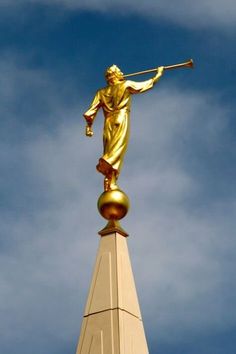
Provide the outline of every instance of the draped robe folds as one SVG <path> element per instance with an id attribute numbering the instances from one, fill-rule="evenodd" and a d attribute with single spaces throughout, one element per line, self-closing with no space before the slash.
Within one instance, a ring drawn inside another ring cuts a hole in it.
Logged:
<path id="1" fill-rule="evenodd" d="M 152 88 L 156 81 L 154 78 L 141 82 L 136 82 L 128 80 L 126 81 L 121 81 L 113 85 L 109 85 L 102 89 L 98 90 L 90 107 L 84 114 L 84 116 L 88 124 L 92 125 L 93 122 L 99 109 L 102 108 L 104 115 L 103 146 L 104 148 L 103 155 L 99 160 L 97 167 L 97 170 L 106 176 L 110 176 L 114 172 L 117 178 L 121 169 L 125 153 L 127 149 L 129 139 L 130 115 L 131 95 L 144 92 Z"/>

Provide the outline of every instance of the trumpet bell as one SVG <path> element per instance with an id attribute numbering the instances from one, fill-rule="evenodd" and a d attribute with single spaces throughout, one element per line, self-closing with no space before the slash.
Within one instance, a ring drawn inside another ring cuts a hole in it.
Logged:
<path id="1" fill-rule="evenodd" d="M 185 66 L 188 67 L 193 68 L 194 66 L 193 58 L 192 60 L 191 58 L 188 62 L 187 61 Z"/>

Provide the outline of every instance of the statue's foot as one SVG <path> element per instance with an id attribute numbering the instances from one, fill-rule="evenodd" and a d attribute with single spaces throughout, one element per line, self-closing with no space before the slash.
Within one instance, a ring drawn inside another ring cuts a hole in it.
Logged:
<path id="1" fill-rule="evenodd" d="M 97 170 L 105 176 L 113 175 L 112 174 L 113 170 L 112 165 L 110 165 L 107 161 L 102 158 L 100 158 L 98 163 L 96 167 Z"/>

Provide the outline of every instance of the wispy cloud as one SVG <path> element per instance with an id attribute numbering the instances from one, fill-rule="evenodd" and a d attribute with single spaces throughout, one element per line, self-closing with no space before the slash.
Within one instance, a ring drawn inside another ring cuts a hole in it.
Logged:
<path id="1" fill-rule="evenodd" d="M 142 1 L 138 3 L 134 0 L 130 0 L 126 1 L 122 0 L 117 1 L 99 0 L 92 0 L 87 3 L 79 0 L 19 0 L 17 3 L 13 0 L 3 0 L 0 6 L 10 9 L 10 6 L 17 6 L 27 4 L 41 4 L 53 6 L 62 6 L 67 9 L 89 10 L 112 14 L 117 13 L 125 15 L 128 14 L 137 14 L 153 20 L 155 19 L 160 20 L 164 19 L 180 25 L 184 27 L 195 28 L 216 28 L 229 30 L 235 28 L 236 18 L 236 8 L 235 1 L 231 0 L 227 0 L 223 2 L 219 0 L 201 0 L 197 2 L 184 0 L 179 0 L 177 5 L 170 1 L 168 2 L 163 0 L 157 1 L 150 0 Z"/>
<path id="2" fill-rule="evenodd" d="M 187 331 L 211 331 L 221 326 L 222 320 L 227 327 L 236 321 L 229 298 L 221 299 L 221 294 L 228 288 L 229 296 L 235 295 L 235 287 L 229 274 L 235 265 L 233 258 L 229 266 L 229 257 L 236 244 L 231 232 L 235 227 L 235 195 L 225 199 L 219 196 L 214 204 L 204 197 L 204 191 L 212 182 L 199 177 L 206 172 L 201 165 L 197 174 L 193 174 L 190 160 L 198 160 L 196 142 L 206 151 L 213 154 L 220 148 L 228 130 L 227 121 L 228 110 L 211 94 L 195 92 L 181 93 L 176 87 L 160 88 L 143 96 L 135 97 L 132 114 L 132 134 L 130 148 L 120 183 L 130 196 L 133 207 L 123 224 L 131 234 L 129 241 L 144 317 L 150 325 L 146 325 L 150 334 L 153 327 L 158 328 L 159 339 L 165 340 L 167 333 L 173 332 L 172 341 L 178 335 Z M 24 162 L 24 169 L 17 167 L 14 172 L 20 182 L 12 190 L 19 191 L 25 212 L 12 216 L 12 211 L 5 210 L 2 219 L 2 246 L 0 287 L 1 291 L 0 310 L 5 319 L 1 326 L 1 346 L 9 349 L 9 334 L 25 343 L 33 336 L 34 343 L 41 346 L 42 351 L 49 350 L 42 337 L 56 336 L 59 342 L 76 341 L 98 241 L 95 231 L 105 223 L 96 212 L 96 198 L 101 191 L 102 179 L 95 171 L 96 160 L 101 150 L 101 115 L 97 120 L 94 139 L 86 139 L 82 134 L 84 129 L 73 119 L 68 119 L 67 123 L 60 122 L 52 132 L 39 129 L 32 139 L 28 133 L 26 140 L 8 146 L 7 142 L 1 144 L 9 163 L 19 158 L 19 148 Z M 54 97 L 49 116 L 54 112 L 69 113 L 55 97 L 49 78 L 43 94 Z M 38 200 L 33 208 L 25 203 L 23 190 L 30 192 L 30 201 Z M 41 73 L 30 75 L 31 87 L 41 82 Z M 9 182 L 5 180 L 0 183 L 2 191 Z M 14 78 L 22 77 L 16 66 Z M 22 179 L 25 168 L 30 178 Z M 34 331 L 42 333 L 37 339 L 33 335 Z M 11 97 L 12 87 L 9 86 L 7 98 Z M 32 353 L 30 346 L 23 354 Z M 181 320 L 181 327 L 175 326 Z M 193 150 L 188 154 L 185 149 Z"/>
<path id="3" fill-rule="evenodd" d="M 223 105 L 221 99 L 208 93 L 198 93 L 181 90 L 179 85 L 178 91 L 175 87 L 164 89 L 157 88 L 144 98 L 136 98 L 132 120 L 134 145 L 126 168 L 131 170 L 128 176 L 129 190 L 135 206 L 131 212 L 130 219 L 132 249 L 134 247 L 134 263 L 138 276 L 138 282 L 149 333 L 155 328 L 159 335 L 167 341 L 171 341 L 167 333 L 172 333 L 172 340 L 179 340 L 183 334 L 216 331 L 235 324 L 236 316 L 233 305 L 236 288 L 232 280 L 233 250 L 235 246 L 235 239 L 232 234 L 236 218 L 236 193 L 227 193 L 233 184 L 233 174 L 228 181 L 226 174 L 215 173 L 211 160 L 217 159 L 217 171 L 226 168 L 220 154 L 226 156 L 230 153 L 228 147 L 230 109 Z M 226 286 L 229 291 L 228 296 L 224 297 Z"/>
<path id="4" fill-rule="evenodd" d="M 155 326 L 159 331 L 159 340 L 167 338 L 165 333 L 173 333 L 172 339 L 188 331 L 211 331 L 223 324 L 229 326 L 235 323 L 235 286 L 232 281 L 231 273 L 235 266 L 231 253 L 235 246 L 235 241 L 232 235 L 235 225 L 236 197 L 217 192 L 213 199 L 206 194 L 213 182 L 206 174 L 205 167 L 210 156 L 215 155 L 220 149 L 227 150 L 222 143 L 227 139 L 229 111 L 217 96 L 210 93 L 179 90 L 174 86 L 159 87 L 145 95 L 134 97 L 132 116 L 132 131 L 130 147 L 120 182 L 121 187 L 130 195 L 132 208 L 123 225 L 131 234 L 129 241 L 144 317 L 154 326 L 146 325 L 150 334 Z M 18 198 L 18 212 L 2 207 L 1 266 L 0 291 L 1 295 L 0 311 L 5 320 L 1 322 L 1 347 L 10 349 L 12 335 L 25 344 L 30 339 L 45 351 L 46 345 L 43 338 L 53 336 L 62 344 L 69 339 L 76 343 L 84 304 L 98 242 L 96 231 L 105 224 L 96 211 L 96 199 L 102 188 L 102 177 L 95 172 L 96 161 L 101 151 L 101 115 L 96 119 L 94 139 L 86 139 L 83 135 L 83 126 L 74 117 L 80 110 L 74 106 L 71 111 L 62 96 L 58 97 L 53 83 L 47 75 L 40 72 L 24 70 L 28 85 L 22 85 L 22 69 L 13 63 L 9 74 L 14 67 L 14 79 L 9 81 L 2 102 L 9 103 L 10 111 L 2 104 L 3 113 L 11 117 L 17 117 L 10 103 L 17 107 L 15 99 L 19 92 L 23 95 L 37 87 L 40 98 L 47 97 L 46 117 L 50 120 L 53 111 L 68 117 L 67 121 L 59 120 L 53 130 L 32 127 L 33 135 L 28 131 L 27 125 L 19 123 L 18 128 L 26 132 L 25 139 L 18 141 L 16 133 L 1 142 L 1 156 L 6 167 L 16 166 L 1 182 L 1 191 L 7 190 L 9 199 Z M 227 287 L 229 292 L 224 301 L 221 296 Z M 32 345 L 23 354 L 32 354 Z M 33 337 L 34 332 L 41 333 L 38 338 Z M 199 151 L 199 146 L 204 152 L 204 159 Z M 6 61 L 1 67 L 5 70 L 7 66 Z M 215 174 L 207 171 L 213 179 Z M 12 172 L 15 179 L 9 178 Z M 78 105 L 85 106 L 81 100 Z"/>
<path id="5" fill-rule="evenodd" d="M 67 343 L 68 329 L 75 331 L 73 339 L 76 343 L 79 327 L 76 316 L 72 319 L 70 314 L 78 311 L 79 319 L 81 317 L 86 287 L 77 288 L 84 276 L 89 278 L 93 260 L 87 258 L 88 244 L 83 242 L 83 237 L 90 242 L 86 232 L 88 220 L 85 192 L 81 184 L 81 176 L 79 162 L 85 149 L 81 135 L 80 117 L 81 113 L 78 106 L 68 108 L 67 93 L 62 99 L 62 93 L 47 72 L 29 69 L 14 59 L 12 54 L 0 62 L 1 82 L 0 88 L 1 142 L 0 157 L 2 170 L 0 181 L 0 191 L 1 195 L 0 214 L 1 227 L 0 240 L 1 247 L 0 256 L 1 275 L 0 280 L 0 311 L 2 320 L 0 325 L 1 337 L 1 347 L 3 351 L 14 351 L 15 346 L 23 343 L 25 353 L 32 353 L 32 342 L 36 341 L 43 352 L 50 350 L 47 338 L 56 336 L 61 349 Z M 96 240 L 93 244 L 91 237 L 91 249 L 96 248 Z M 54 121 L 55 127 L 50 129 L 50 121 Z M 59 335 L 53 332 L 57 326 Z M 61 174 L 61 170 L 69 172 Z M 66 234 L 70 235 L 66 242 Z M 81 256 L 76 250 L 82 251 Z M 79 256 L 81 263 L 77 264 Z M 64 301 L 68 295 L 68 302 Z M 78 118 L 78 123 L 73 123 Z M 14 341 L 9 339 L 14 337 Z"/>

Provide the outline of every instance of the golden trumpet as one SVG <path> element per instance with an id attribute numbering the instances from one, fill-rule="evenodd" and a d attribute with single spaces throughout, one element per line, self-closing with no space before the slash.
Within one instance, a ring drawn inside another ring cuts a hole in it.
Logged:
<path id="1" fill-rule="evenodd" d="M 164 66 L 164 70 L 169 70 L 184 67 L 188 67 L 192 68 L 194 67 L 192 58 L 191 60 L 185 61 L 187 62 L 172 65 L 166 66 Z M 158 70 L 158 66 L 157 68 L 151 69 L 146 70 L 129 74 L 124 75 L 125 79 L 127 77 L 139 75 L 149 73 L 154 72 Z"/>

